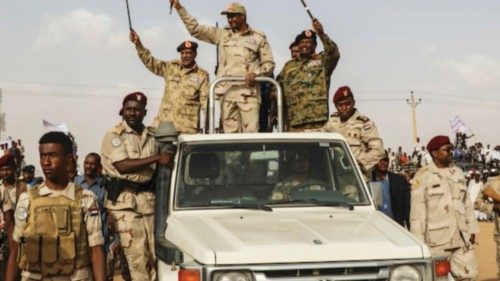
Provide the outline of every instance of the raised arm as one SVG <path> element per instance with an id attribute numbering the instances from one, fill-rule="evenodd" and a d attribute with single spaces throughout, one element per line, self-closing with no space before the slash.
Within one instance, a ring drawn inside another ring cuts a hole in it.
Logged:
<path id="1" fill-rule="evenodd" d="M 144 47 L 137 33 L 133 30 L 131 30 L 130 35 L 130 41 L 135 44 L 139 57 L 145 66 L 153 73 L 159 76 L 164 77 L 164 75 L 168 66 L 167 62 L 159 60 L 152 56 L 150 51 Z"/>
<path id="2" fill-rule="evenodd" d="M 316 32 L 321 40 L 324 47 L 324 63 L 326 70 L 326 75 L 330 76 L 337 65 L 340 58 L 340 53 L 338 47 L 335 42 L 332 41 L 329 37 L 324 31 L 322 24 L 315 18 L 313 21 L 313 27 Z"/>
<path id="3" fill-rule="evenodd" d="M 202 41 L 213 44 L 218 44 L 221 32 L 219 28 L 215 27 L 211 27 L 204 25 L 199 24 L 197 20 L 189 14 L 185 8 L 180 4 L 179 0 L 170 0 L 171 3 L 177 11 L 189 33 L 196 38 Z"/>

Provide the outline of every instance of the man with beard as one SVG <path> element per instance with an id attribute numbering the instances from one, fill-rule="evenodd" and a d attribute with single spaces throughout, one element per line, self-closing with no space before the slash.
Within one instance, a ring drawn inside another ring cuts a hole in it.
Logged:
<path id="1" fill-rule="evenodd" d="M 340 54 L 337 46 L 328 36 L 324 31 L 322 24 L 315 18 L 312 23 L 314 30 L 306 30 L 297 36 L 298 49 L 299 53 L 297 58 L 293 58 L 285 64 L 277 79 L 282 85 L 286 110 L 286 121 L 287 131 L 296 132 L 302 132 L 307 129 L 313 129 L 322 127 L 328 119 L 329 108 L 328 105 L 328 96 L 330 84 L 330 77 L 340 58 Z M 317 38 L 318 35 L 323 44 L 324 48 L 324 52 L 316 54 Z"/>
<path id="2" fill-rule="evenodd" d="M 475 259 L 473 245 L 475 241 L 475 235 L 479 230 L 474 213 L 474 209 L 466 184 L 464 173 L 460 168 L 452 164 L 452 153 L 453 147 L 448 136 L 436 136 L 429 141 L 427 148 L 432 157 L 432 162 L 419 170 L 412 181 L 410 219 L 411 225 L 410 230 L 415 236 L 428 245 L 433 256 L 447 256 L 451 266 L 451 273 L 456 280 L 475 280 L 478 273 L 477 263 Z"/>
<path id="3" fill-rule="evenodd" d="M 217 77 L 245 77 L 245 83 L 239 82 L 219 83 L 215 90 L 215 94 L 221 98 L 221 115 L 222 125 L 224 133 L 259 132 L 260 87 L 255 82 L 256 76 L 271 76 L 275 65 L 270 46 L 264 33 L 254 29 L 249 26 L 245 7 L 238 3 L 232 3 L 220 14 L 227 15 L 228 27 L 222 28 L 205 26 L 198 23 L 196 19 L 192 17 L 180 3 L 179 0 L 170 0 L 171 4 L 177 11 L 190 34 L 196 38 L 205 42 L 218 45 L 219 57 Z"/>
<path id="4" fill-rule="evenodd" d="M 333 113 L 327 123 L 322 128 L 312 131 L 331 132 L 339 133 L 344 136 L 350 147 L 358 163 L 366 176 L 368 171 L 384 157 L 385 152 L 381 138 L 379 137 L 377 129 L 374 123 L 360 113 L 355 107 L 355 101 L 351 89 L 347 86 L 343 86 L 338 89 L 335 94 L 333 99 L 337 112 Z"/>
<path id="5" fill-rule="evenodd" d="M 17 270 L 16 261 L 21 271 L 22 280 L 30 281 L 35 280 L 54 280 L 67 281 L 74 280 L 91 281 L 104 281 L 105 277 L 104 253 L 102 247 L 104 240 L 102 236 L 98 205 L 93 193 L 68 180 L 67 169 L 68 163 L 73 160 L 73 149 L 72 142 L 68 136 L 61 132 L 50 132 L 43 135 L 39 141 L 40 164 L 45 176 L 45 182 L 20 195 L 15 213 L 15 227 L 13 235 L 13 242 L 7 268 L 6 281 L 16 281 Z"/>
<path id="6" fill-rule="evenodd" d="M 172 154 L 165 152 L 158 153 L 158 146 L 153 133 L 153 128 L 144 126 L 143 120 L 147 112 L 146 110 L 147 98 L 143 93 L 136 92 L 127 95 L 123 100 L 120 114 L 123 118 L 122 122 L 109 130 L 105 135 L 102 142 L 103 174 L 111 178 L 108 182 L 108 194 L 105 206 L 110 212 L 111 219 L 114 223 L 114 228 L 119 232 L 120 240 L 130 271 L 132 280 L 156 280 L 153 225 L 154 221 L 154 194 L 151 188 L 151 182 L 156 164 L 163 165 L 169 165 Z"/>
<path id="7" fill-rule="evenodd" d="M 194 42 L 188 41 L 183 42 L 176 48 L 180 55 L 180 60 L 164 61 L 158 59 L 152 56 L 150 51 L 144 47 L 139 37 L 136 32 L 132 30 L 130 34 L 130 41 L 135 44 L 139 57 L 147 68 L 153 73 L 164 78 L 165 82 L 164 94 L 160 106 L 158 113 L 153 122 L 153 126 L 157 127 L 161 121 L 171 121 L 179 132 L 187 134 L 194 134 L 200 132 L 200 111 L 206 114 L 208 92 L 209 88 L 209 77 L 207 71 L 199 67 L 196 63 L 197 50 L 198 44 Z"/>

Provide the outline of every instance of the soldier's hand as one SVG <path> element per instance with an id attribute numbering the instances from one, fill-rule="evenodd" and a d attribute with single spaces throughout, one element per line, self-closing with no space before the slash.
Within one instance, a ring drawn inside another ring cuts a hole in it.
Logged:
<path id="1" fill-rule="evenodd" d="M 139 37 L 137 33 L 133 30 L 131 30 L 130 35 L 130 41 L 136 45 L 141 44 L 140 38 Z"/>
<path id="2" fill-rule="evenodd" d="M 247 73 L 245 77 L 245 82 L 246 86 L 253 86 L 255 82 L 256 75 L 253 73 Z"/>
<path id="3" fill-rule="evenodd" d="M 170 2 L 171 6 L 172 6 L 177 10 L 181 8 L 182 7 L 179 1 L 180 0 L 170 0 Z"/>
<path id="4" fill-rule="evenodd" d="M 322 24 L 316 19 L 314 19 L 312 23 L 313 24 L 313 28 L 317 34 L 321 36 L 322 35 L 324 35 L 324 30 Z"/>
<path id="5" fill-rule="evenodd" d="M 159 152 L 159 157 L 158 161 L 157 161 L 159 165 L 168 166 L 170 164 L 172 156 L 172 152 L 161 152 L 160 154 Z"/>

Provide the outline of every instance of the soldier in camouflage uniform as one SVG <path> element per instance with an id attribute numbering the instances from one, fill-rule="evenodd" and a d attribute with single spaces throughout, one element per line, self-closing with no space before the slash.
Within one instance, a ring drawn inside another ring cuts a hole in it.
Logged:
<path id="1" fill-rule="evenodd" d="M 342 134 L 348 143 L 362 169 L 366 175 L 368 171 L 372 168 L 385 156 L 385 152 L 382 141 L 378 134 L 375 124 L 366 117 L 360 114 L 358 110 L 354 107 L 355 105 L 353 94 L 348 86 L 343 86 L 338 89 L 335 94 L 333 99 L 337 112 L 331 115 L 327 123 L 322 128 L 310 131 L 333 132 Z"/>
<path id="2" fill-rule="evenodd" d="M 217 77 L 245 77 L 245 83 L 239 82 L 220 83 L 214 91 L 221 100 L 221 116 L 224 133 L 251 132 L 257 132 L 259 128 L 260 87 L 254 83 L 257 76 L 271 76 L 275 65 L 270 46 L 264 33 L 251 28 L 246 21 L 246 8 L 239 3 L 233 3 L 221 13 L 227 16 L 229 26 L 224 28 L 211 27 L 199 24 L 181 5 L 178 0 L 171 0 L 171 4 L 174 6 L 190 34 L 198 39 L 209 43 L 218 45 L 219 57 Z"/>
<path id="3" fill-rule="evenodd" d="M 147 68 L 155 74 L 165 79 L 165 87 L 163 96 L 158 113 L 153 122 L 153 127 L 157 127 L 161 121 L 171 121 L 179 132 L 186 134 L 194 134 L 200 131 L 199 117 L 201 109 L 205 114 L 206 112 L 208 91 L 209 87 L 209 74 L 203 69 L 198 67 L 195 60 L 197 53 L 197 43 L 189 41 L 185 41 L 178 46 L 177 50 L 180 54 L 180 60 L 166 61 L 159 60 L 152 56 L 150 51 L 143 46 L 137 33 L 132 30 L 130 34 L 130 41 L 135 44 L 139 57 Z"/>
<path id="4" fill-rule="evenodd" d="M 500 280 L 500 214 L 500 176 L 496 176 L 492 177 L 489 177 L 487 182 L 484 187 L 483 194 L 493 199 L 495 204 L 486 204 L 478 199 L 476 202 L 479 211 L 486 213 L 493 214 L 495 221 L 495 226 L 494 239 L 497 245 L 496 253 L 497 255 L 498 279 Z"/>
<path id="5" fill-rule="evenodd" d="M 452 146 L 448 136 L 436 136 L 428 142 L 427 149 L 432 155 L 432 162 L 419 170 L 412 181 L 410 217 L 410 231 L 430 248 L 431 252 L 434 256 L 447 256 L 451 266 L 451 273 L 456 280 L 475 280 L 478 273 L 477 263 L 474 256 L 473 245 L 475 241 L 475 235 L 479 230 L 475 216 L 474 210 L 466 184 L 466 180 L 463 171 L 458 167 L 452 164 Z"/>
<path id="6" fill-rule="evenodd" d="M 293 58 L 285 64 L 277 79 L 281 83 L 284 94 L 284 101 L 286 108 L 286 118 L 287 130 L 293 132 L 301 132 L 307 129 L 321 128 L 328 119 L 329 108 L 328 107 L 328 96 L 330 84 L 330 77 L 340 58 L 340 54 L 337 46 L 324 32 L 323 27 L 319 21 L 315 19 L 313 22 L 313 27 L 316 33 L 311 30 L 306 30 L 299 34 L 296 40 L 299 50 L 299 58 Z M 324 51 L 316 55 L 315 51 L 317 43 L 316 34 L 318 34 L 324 46 Z"/>
<path id="7" fill-rule="evenodd" d="M 11 240 L 14 224 L 13 209 L 14 207 L 10 199 L 8 192 L 3 184 L 0 184 L 0 278 L 3 280 L 7 263 L 8 247 L 9 244 L 7 240 Z M 4 166 L 7 161 L 8 155 L 4 155 L 0 160 L 0 166 Z"/>

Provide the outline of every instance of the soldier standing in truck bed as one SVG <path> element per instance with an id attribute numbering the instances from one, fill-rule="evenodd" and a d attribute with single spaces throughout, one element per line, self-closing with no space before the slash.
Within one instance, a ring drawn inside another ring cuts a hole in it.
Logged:
<path id="1" fill-rule="evenodd" d="M 218 45 L 220 55 L 218 65 L 217 77 L 245 77 L 245 82 L 229 82 L 219 84 L 214 93 L 221 98 L 221 114 L 222 126 L 225 133 L 252 132 L 258 132 L 259 126 L 260 87 L 254 83 L 257 76 L 271 76 L 275 65 L 270 46 L 264 33 L 250 27 L 247 22 L 245 7 L 238 3 L 231 3 L 221 14 L 226 15 L 229 26 L 224 28 L 211 27 L 199 24 L 196 19 L 192 17 L 180 3 L 179 0 L 170 0 L 177 11 L 190 34 L 199 40 Z"/>
<path id="2" fill-rule="evenodd" d="M 105 206 L 110 212 L 111 219 L 114 223 L 114 228 L 119 234 L 121 243 L 130 271 L 132 280 L 156 280 L 153 225 L 154 221 L 154 192 L 151 187 L 151 182 L 156 164 L 166 165 L 170 162 L 171 154 L 164 152 L 159 154 L 158 146 L 153 134 L 153 127 L 144 127 L 143 120 L 146 114 L 147 97 L 142 93 L 136 92 L 127 95 L 123 100 L 120 114 L 123 118 L 122 122 L 109 130 L 105 135 L 102 142 L 102 155 L 103 174 L 109 178 L 107 183 L 108 193 Z"/>
<path id="3" fill-rule="evenodd" d="M 284 99 L 286 110 L 286 121 L 287 131 L 296 132 L 301 132 L 307 129 L 321 128 L 327 121 L 329 112 L 328 101 L 328 96 L 330 85 L 330 77 L 340 58 L 340 54 L 337 46 L 328 36 L 324 31 L 322 24 L 316 18 L 312 23 L 314 30 L 306 30 L 297 36 L 295 41 L 298 45 L 299 54 L 297 58 L 293 58 L 287 62 L 278 76 L 277 79 L 283 87 Z M 316 54 L 317 38 L 317 34 L 324 45 L 324 52 Z"/>
<path id="4" fill-rule="evenodd" d="M 198 43 L 190 41 L 184 41 L 176 48 L 180 55 L 180 60 L 164 61 L 158 59 L 152 56 L 150 51 L 144 47 L 139 37 L 136 32 L 132 30 L 130 34 L 130 41 L 135 44 L 139 57 L 146 67 L 153 73 L 164 78 L 165 82 L 164 94 L 160 106 L 158 113 L 153 122 L 153 127 L 157 127 L 160 122 L 167 121 L 173 122 L 176 129 L 180 132 L 186 134 L 194 134 L 200 132 L 200 111 L 206 114 L 208 92 L 210 83 L 208 72 L 197 65 L 195 60 L 197 55 Z"/>

